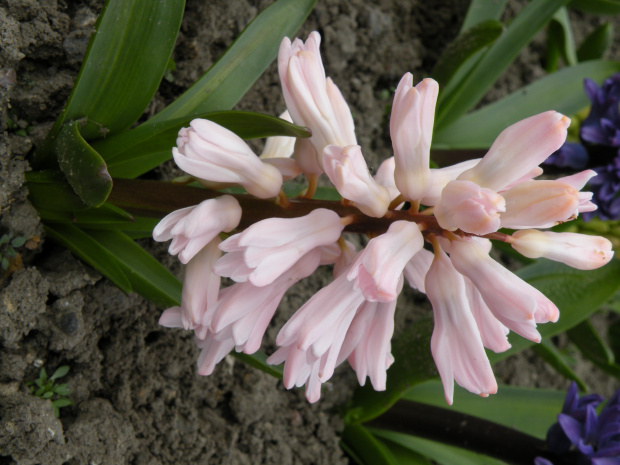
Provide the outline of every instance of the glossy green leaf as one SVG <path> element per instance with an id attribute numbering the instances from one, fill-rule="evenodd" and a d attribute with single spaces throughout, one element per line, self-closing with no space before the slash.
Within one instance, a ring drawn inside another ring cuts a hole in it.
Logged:
<path id="1" fill-rule="evenodd" d="M 462 449 L 437 442 L 401 433 L 372 428 L 368 430 L 375 436 L 383 440 L 387 441 L 386 444 L 393 443 L 414 451 L 422 455 L 430 458 L 435 462 L 441 465 L 502 465 L 504 462 L 479 454 Z"/>
<path id="2" fill-rule="evenodd" d="M 173 49 L 180 26 L 185 4 L 184 0 L 108 0 L 101 13 L 75 85 L 65 109 L 59 120 L 60 124 L 64 122 L 87 117 L 90 123 L 83 129 L 82 134 L 88 140 L 126 129 L 138 119 L 154 95 L 165 71 Z"/>
<path id="3" fill-rule="evenodd" d="M 134 129 L 103 140 L 98 141 L 92 145 L 108 162 L 109 171 L 114 177 L 127 178 L 132 178 L 144 173 L 157 166 L 172 156 L 172 147 L 176 145 L 176 141 L 179 130 L 184 127 L 188 127 L 194 117 L 190 117 L 139 126 Z M 261 138 L 279 135 L 294 137 L 309 137 L 310 133 L 305 129 L 273 116 L 244 111 L 223 111 L 199 115 L 198 117 L 213 121 L 225 127 L 245 139 Z"/>
<path id="4" fill-rule="evenodd" d="M 384 439 L 377 438 L 390 452 L 398 465 L 435 465 L 435 462 L 417 452 L 390 441 L 382 440 Z"/>
<path id="5" fill-rule="evenodd" d="M 469 5 L 465 18 L 461 27 L 460 34 L 481 23 L 488 20 L 500 20 L 508 0 L 472 0 Z"/>
<path id="6" fill-rule="evenodd" d="M 577 51 L 577 57 L 580 62 L 584 61 L 602 59 L 605 53 L 609 48 L 613 41 L 614 32 L 612 23 L 605 23 L 593 30 L 583 41 L 580 45 Z"/>
<path id="7" fill-rule="evenodd" d="M 29 199 L 38 211 L 46 210 L 54 212 L 63 211 L 74 211 L 86 209 L 90 207 L 84 202 L 80 198 L 69 184 L 63 174 L 58 171 L 45 170 L 43 171 L 34 171 L 26 172 L 26 179 L 29 192 Z"/>
<path id="8" fill-rule="evenodd" d="M 587 391 L 588 389 L 586 384 L 575 372 L 571 367 L 566 356 L 561 353 L 555 346 L 551 340 L 547 338 L 542 340 L 540 344 L 532 346 L 533 351 L 560 374 L 566 378 L 576 382 L 580 390 Z"/>
<path id="9" fill-rule="evenodd" d="M 69 406 L 74 404 L 71 400 L 64 398 L 59 398 L 59 399 L 52 401 L 53 408 L 54 407 L 59 408 Z"/>
<path id="10" fill-rule="evenodd" d="M 349 423 L 354 423 L 367 421 L 379 415 L 388 409 L 408 390 L 413 386 L 437 376 L 436 368 L 430 352 L 430 340 L 433 324 L 432 318 L 428 317 L 418 321 L 409 328 L 394 341 L 392 350 L 395 360 L 394 364 L 387 371 L 387 389 L 383 391 L 375 391 L 369 383 L 357 389 L 344 419 Z"/>
<path id="11" fill-rule="evenodd" d="M 439 59 L 432 72 L 432 76 L 439 84 L 442 89 L 450 80 L 461 66 L 477 52 L 491 44 L 502 34 L 504 27 L 502 23 L 496 20 L 490 19 L 476 25 L 464 32 L 446 47 Z"/>
<path id="12" fill-rule="evenodd" d="M 412 388 L 403 398 L 411 401 L 420 402 L 485 419 L 539 438 L 544 439 L 549 426 L 557 420 L 557 415 L 561 410 L 566 393 L 563 391 L 503 385 L 498 386 L 498 393 L 485 398 L 473 395 L 459 386 L 455 386 L 453 406 L 447 406 L 444 398 L 441 380 L 432 380 Z"/>
<path id="13" fill-rule="evenodd" d="M 615 15 L 620 13 L 620 0 L 572 0 L 568 6 L 575 9 L 588 13 L 594 14 L 611 15 Z"/>
<path id="14" fill-rule="evenodd" d="M 171 306 L 180 304 L 182 286 L 176 277 L 147 252 L 124 233 L 112 230 L 107 231 L 97 230 L 89 230 L 89 234 L 114 257 L 131 283 L 133 290 L 157 304 L 163 306 Z"/>
<path id="15" fill-rule="evenodd" d="M 559 322 L 540 325 L 537 328 L 544 339 L 566 331 L 582 322 L 606 302 L 620 287 L 620 260 L 615 259 L 603 267 L 596 270 L 584 271 L 574 269 L 560 263 L 540 259 L 537 263 L 523 268 L 515 273 L 520 277 L 538 289 L 554 303 L 560 311 Z M 489 358 L 493 363 L 509 356 L 534 344 L 534 343 L 512 333 L 508 336 L 513 348 L 500 354 L 490 353 Z"/>
<path id="16" fill-rule="evenodd" d="M 277 55 L 278 49 L 284 36 L 293 36 L 311 11 L 317 0 L 277 0 L 257 16 L 244 30 L 222 57 L 189 89 L 171 104 L 144 124 L 151 124 L 177 118 L 186 118 L 191 116 L 215 111 L 228 110 L 234 106 Z"/>
<path id="17" fill-rule="evenodd" d="M 504 71 L 527 44 L 536 34 L 568 0 L 534 0 L 525 6 L 500 37 L 490 47 L 475 67 L 458 87 L 448 94 L 441 95 L 436 114 L 436 128 L 441 129 L 453 122 L 477 104 Z"/>
<path id="18" fill-rule="evenodd" d="M 611 75 L 620 71 L 620 62 L 602 61 L 596 60 L 582 63 L 575 66 L 566 68 L 545 77 L 481 109 L 468 114 L 451 124 L 437 131 L 433 137 L 434 149 L 458 149 L 488 148 L 503 129 L 520 120 L 548 110 L 555 110 L 567 115 L 572 115 L 587 106 L 589 101 L 583 89 L 583 80 L 588 77 L 599 83 Z"/>
<path id="19" fill-rule="evenodd" d="M 58 224 L 53 226 L 45 225 L 46 234 L 50 238 L 66 247 L 81 259 L 96 269 L 115 284 L 122 290 L 127 293 L 131 292 L 132 288 L 130 281 L 122 269 L 115 256 L 111 253 L 97 241 L 77 227 L 70 224 Z"/>
<path id="20" fill-rule="evenodd" d="M 77 121 L 64 126 L 57 137 L 55 145 L 60 168 L 69 183 L 79 197 L 87 204 L 91 206 L 99 206 L 104 203 L 112 188 L 112 179 L 109 174 L 105 162 L 97 152 L 85 141 L 80 133 L 81 122 Z"/>
<path id="21" fill-rule="evenodd" d="M 345 425 L 341 438 L 341 442 L 345 444 L 347 450 L 350 450 L 360 465 L 399 465 L 395 458 L 387 447 L 370 433 L 366 428 L 361 425 L 350 425 Z"/>

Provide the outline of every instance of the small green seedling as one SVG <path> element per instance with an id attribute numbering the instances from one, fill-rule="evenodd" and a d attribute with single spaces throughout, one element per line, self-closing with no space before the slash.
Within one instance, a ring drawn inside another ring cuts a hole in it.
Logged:
<path id="1" fill-rule="evenodd" d="M 38 379 L 26 383 L 32 395 L 45 399 L 49 399 L 51 401 L 55 416 L 59 418 L 59 409 L 73 404 L 73 402 L 66 397 L 73 392 L 67 386 L 67 384 L 55 384 L 56 380 L 66 375 L 71 367 L 65 365 L 58 368 L 56 370 L 48 380 L 47 374 L 44 368 L 41 369 Z"/>
<path id="2" fill-rule="evenodd" d="M 27 238 L 19 236 L 13 238 L 12 234 L 5 234 L 0 237 L 0 262 L 2 270 L 6 271 L 9 267 L 10 263 L 10 259 L 15 258 L 18 254 L 15 249 L 20 247 L 24 245 L 27 239 Z"/>

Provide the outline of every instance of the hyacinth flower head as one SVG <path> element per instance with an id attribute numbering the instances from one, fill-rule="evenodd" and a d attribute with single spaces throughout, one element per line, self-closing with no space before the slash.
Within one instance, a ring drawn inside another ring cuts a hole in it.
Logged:
<path id="1" fill-rule="evenodd" d="M 597 414 L 596 408 L 605 400 L 597 394 L 590 394 L 583 396 L 578 395 L 576 383 L 573 382 L 569 389 L 561 413 L 557 415 L 558 421 L 551 426 L 547 433 L 547 445 L 548 451 L 558 457 L 567 456 L 576 457 L 576 463 L 587 465 L 614 465 L 620 463 L 620 390 L 616 391 Z M 553 465 L 553 460 L 537 457 L 535 461 L 535 465 Z"/>
<path id="2" fill-rule="evenodd" d="M 321 385 L 331 379 L 337 367 L 348 360 L 362 385 L 368 377 L 374 389 L 384 390 L 389 382 L 388 368 L 392 365 L 391 340 L 398 297 L 405 284 L 427 294 L 433 308 L 435 325 L 431 346 L 447 399 L 451 404 L 454 381 L 472 392 L 484 396 L 495 393 L 497 386 L 484 347 L 500 353 L 510 348 L 506 335 L 511 331 L 539 343 L 537 325 L 557 321 L 560 311 L 548 298 L 490 257 L 491 239 L 507 242 L 527 256 L 544 256 L 585 270 L 604 266 L 613 256 L 609 242 L 563 235 L 538 234 L 538 230 L 568 221 L 595 208 L 591 194 L 581 190 L 593 174 L 588 171 L 556 180 L 537 180 L 542 171 L 539 165 L 565 141 L 569 119 L 553 110 L 533 116 L 504 129 L 483 159 L 470 160 L 451 167 L 429 169 L 429 155 L 438 85 L 429 78 L 414 87 L 411 74 L 405 75 L 396 91 L 390 125 L 394 155 L 383 163 L 375 177 L 370 175 L 363 153 L 364 148 L 357 145 L 351 113 L 339 90 L 325 73 L 319 50 L 320 36 L 313 31 L 306 41 L 283 39 L 277 62 L 286 105 L 294 123 L 308 127 L 313 137 L 295 140 L 292 159 L 285 156 L 291 149 L 290 141 L 272 141 L 281 145 L 276 159 L 286 159 L 304 173 L 310 186 L 324 172 L 343 198 L 339 204 L 313 201 L 310 187 L 303 197 L 280 202 L 276 216 L 230 225 L 216 217 L 231 215 L 232 209 L 213 214 L 196 214 L 197 229 L 187 228 L 184 211 L 173 213 L 155 230 L 160 241 L 179 231 L 177 242 L 209 245 L 211 253 L 189 265 L 183 304 L 165 311 L 160 324 L 193 330 L 200 350 L 199 373 L 208 375 L 231 349 L 251 354 L 259 349 L 263 335 L 289 287 L 311 275 L 317 267 L 331 267 L 333 279 L 306 301 L 280 329 L 267 363 L 282 364 L 285 388 L 305 386 L 308 400 L 315 403 L 321 396 Z M 191 130 L 182 130 L 175 153 L 178 165 L 207 181 L 244 186 L 249 194 L 236 197 L 242 205 L 273 205 L 273 199 L 241 203 L 241 199 L 282 197 L 282 176 L 272 175 L 265 158 L 259 159 L 224 130 L 201 131 L 202 123 L 193 123 Z M 211 238 L 224 231 L 233 234 L 217 246 L 201 238 L 210 223 L 217 223 Z M 234 282 L 217 293 L 199 288 L 198 282 L 215 283 L 223 275 Z M 359 251 L 342 235 L 348 232 L 367 233 L 369 242 Z M 241 218 L 261 216 L 243 207 Z M 505 227 L 517 230 L 514 236 L 497 230 Z"/>

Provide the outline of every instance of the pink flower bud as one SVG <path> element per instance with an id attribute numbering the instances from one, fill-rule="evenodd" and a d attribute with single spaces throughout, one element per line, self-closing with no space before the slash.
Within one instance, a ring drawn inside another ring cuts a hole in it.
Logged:
<path id="1" fill-rule="evenodd" d="M 458 229 L 474 234 L 484 235 L 498 230 L 500 226 L 500 212 L 506 211 L 506 204 L 503 197 L 490 189 L 483 188 L 472 182 L 455 180 L 448 183 L 443 190 L 439 201 L 435 206 L 434 214 L 441 227 L 450 231 Z"/>
<path id="2" fill-rule="evenodd" d="M 481 186 L 498 192 L 525 175 L 539 165 L 564 143 L 570 123 L 570 119 L 554 111 L 549 111 L 528 118 L 518 122 L 505 129 L 497 138 L 488 152 L 477 165 L 461 174 L 457 179 L 471 181 Z"/>
<path id="3" fill-rule="evenodd" d="M 412 75 L 408 73 L 402 77 L 395 93 L 390 122 L 390 129 L 396 165 L 395 176 L 396 186 L 406 199 L 416 201 L 423 197 L 430 184 L 430 170 L 429 166 L 430 150 L 436 102 L 439 88 L 437 83 L 431 79 L 425 79 L 414 88 Z"/>
<path id="4" fill-rule="evenodd" d="M 579 191 L 579 213 L 589 212 L 597 210 L 597 205 L 590 201 L 593 196 L 592 192 L 581 192 L 581 190 L 592 177 L 597 176 L 596 172 L 592 170 L 586 170 L 579 173 L 569 176 L 558 178 L 556 181 L 565 183 L 570 185 Z"/>
<path id="5" fill-rule="evenodd" d="M 278 67 L 285 100 L 288 109 L 294 122 L 299 125 L 308 127 L 312 133 L 310 140 L 314 147 L 318 158 L 318 164 L 322 166 L 322 157 L 323 149 L 328 145 L 348 146 L 356 144 L 353 121 L 349 108 L 337 87 L 330 79 L 326 78 L 319 51 L 320 37 L 317 32 L 312 32 L 305 44 L 297 38 L 292 44 L 288 38 L 284 38 L 280 47 L 278 59 Z"/>
<path id="6" fill-rule="evenodd" d="M 404 269 L 404 276 L 408 283 L 411 287 L 420 291 L 421 292 L 426 293 L 424 282 L 427 273 L 431 265 L 433 258 L 433 253 L 430 252 L 422 248 L 418 251 L 406 265 Z"/>
<path id="7" fill-rule="evenodd" d="M 282 183 L 282 176 L 276 168 L 261 161 L 241 138 L 227 129 L 211 121 L 202 119 L 196 119 L 190 122 L 190 128 L 181 128 L 177 142 L 178 147 L 173 148 L 173 156 L 178 166 L 187 173 L 202 179 L 219 183 L 233 183 L 241 185 L 251 194 L 260 198 L 266 198 L 275 197 L 280 190 Z"/>
<path id="8" fill-rule="evenodd" d="M 293 153 L 296 137 L 280 136 L 267 137 L 262 153 L 259 158 L 263 160 L 277 158 L 290 158 Z M 287 109 L 279 117 L 279 118 L 291 123 L 293 122 Z"/>
<path id="9" fill-rule="evenodd" d="M 298 138 L 295 143 L 294 150 L 294 159 L 302 172 L 307 175 L 319 175 L 323 173 L 323 170 L 318 161 L 318 156 L 314 147 L 309 139 L 305 138 Z"/>
<path id="10" fill-rule="evenodd" d="M 526 181 L 502 193 L 506 203 L 506 210 L 500 217 L 501 227 L 514 229 L 529 228 L 544 228 L 553 226 L 561 222 L 572 219 L 578 215 L 579 209 L 579 192 L 569 184 L 551 180 L 542 180 L 538 181 Z"/>
<path id="11" fill-rule="evenodd" d="M 390 202 L 390 197 L 388 191 L 371 177 L 359 146 L 355 145 L 344 147 L 330 145 L 325 148 L 323 156 L 323 166 L 326 174 L 343 197 L 353 202 L 355 206 L 368 216 L 381 217 L 386 213 Z"/>
<path id="12" fill-rule="evenodd" d="M 549 231 L 540 231 L 531 229 L 514 232 L 510 241 L 513 248 L 523 255 L 529 258 L 538 258 L 542 257 L 563 263 L 574 268 L 585 270 L 590 270 L 598 268 L 608 263 L 613 258 L 612 243 L 604 237 L 573 233 L 557 233 Z"/>
<path id="13" fill-rule="evenodd" d="M 400 292 L 399 283 L 402 279 L 403 270 L 411 258 L 422 249 L 424 242 L 422 235 L 416 223 L 407 221 L 397 221 L 391 224 L 387 232 L 371 240 L 366 247 L 358 256 L 346 278 L 353 281 L 356 289 L 360 289 L 367 301 L 373 301 L 389 302 L 395 300 Z"/>
<path id="14" fill-rule="evenodd" d="M 186 263 L 221 232 L 229 232 L 236 228 L 240 222 L 242 211 L 238 202 L 233 196 L 225 195 L 218 198 L 205 200 L 197 206 L 189 207 L 173 212 L 162 219 L 153 230 L 153 238 L 160 243 L 172 239 L 168 252 L 173 255 L 179 253 L 179 259 L 182 263 Z"/>
<path id="15" fill-rule="evenodd" d="M 473 393 L 486 396 L 497 392 L 497 385 L 488 359 L 483 346 L 478 328 L 470 310 L 463 278 L 456 270 L 444 252 L 438 249 L 426 277 L 425 285 L 428 297 L 432 304 L 435 325 L 431 339 L 431 350 L 441 378 L 447 403 L 451 406 L 453 398 L 453 381 Z"/>
<path id="16" fill-rule="evenodd" d="M 476 165 L 481 159 L 472 159 L 447 167 L 435 169 L 431 169 L 430 184 L 424 196 L 420 200 L 422 205 L 433 206 L 439 201 L 443 189 L 449 182 L 455 180 L 460 174 Z"/>

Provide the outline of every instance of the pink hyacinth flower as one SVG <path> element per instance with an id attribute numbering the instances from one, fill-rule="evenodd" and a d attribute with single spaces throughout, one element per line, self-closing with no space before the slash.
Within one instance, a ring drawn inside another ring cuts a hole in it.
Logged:
<path id="1" fill-rule="evenodd" d="M 312 133 L 310 140 L 315 149 L 318 159 L 318 163 L 321 167 L 323 150 L 327 145 L 336 145 L 341 146 L 356 145 L 353 120 L 350 110 L 338 88 L 331 79 L 326 78 L 319 51 L 320 35 L 316 32 L 312 32 L 305 43 L 298 39 L 292 43 L 288 38 L 284 38 L 281 44 L 278 57 L 278 69 L 286 105 L 294 122 L 299 125 L 308 127 Z"/>
<path id="2" fill-rule="evenodd" d="M 395 162 L 394 157 L 390 157 L 382 162 L 376 172 L 374 179 L 377 183 L 386 188 L 388 192 L 390 197 L 390 201 L 396 199 L 400 194 L 400 192 L 396 186 L 394 178 L 395 166 Z"/>
<path id="3" fill-rule="evenodd" d="M 420 204 L 428 206 L 434 206 L 440 200 L 442 191 L 449 182 L 455 180 L 460 174 L 476 165 L 481 159 L 472 159 L 454 165 L 436 169 L 431 169 L 430 184 L 424 195 L 420 200 Z"/>
<path id="4" fill-rule="evenodd" d="M 427 273 L 433 260 L 434 255 L 429 251 L 421 248 L 409 261 L 405 266 L 404 271 L 403 269 L 404 276 L 408 283 L 411 287 L 418 290 L 423 293 L 426 293 L 424 282 Z"/>
<path id="5" fill-rule="evenodd" d="M 347 278 L 354 282 L 355 288 L 361 290 L 366 300 L 372 302 L 376 301 L 387 302 L 395 300 L 400 292 L 399 283 L 402 279 L 403 270 L 411 258 L 421 250 L 424 244 L 424 240 L 417 224 L 409 221 L 396 221 L 391 224 L 387 232 L 370 240 L 365 249 L 359 254 L 348 273 Z"/>
<path id="6" fill-rule="evenodd" d="M 498 192 L 529 173 L 533 169 L 539 165 L 562 145 L 566 139 L 567 129 L 570 124 L 570 119 L 554 111 L 549 111 L 525 119 L 512 125 L 500 133 L 487 153 L 477 165 L 461 174 L 457 179 L 471 181 L 481 186 Z"/>
<path id="7" fill-rule="evenodd" d="M 539 291 L 512 273 L 490 257 L 484 247 L 475 241 L 471 240 L 453 240 L 451 244 L 450 257 L 454 266 L 460 273 L 469 278 L 480 293 L 484 301 L 492 313 L 504 326 L 526 338 L 535 342 L 540 342 L 541 338 L 536 328 L 537 323 L 555 322 L 559 317 L 559 312 L 556 306 Z"/>
<path id="8" fill-rule="evenodd" d="M 439 202 L 435 205 L 434 214 L 440 226 L 445 229 L 451 231 L 459 229 L 469 233 L 482 235 L 497 231 L 500 226 L 500 213 L 506 211 L 506 203 L 503 197 L 490 189 L 483 188 L 472 182 L 455 180 L 448 183 L 443 190 Z"/>
<path id="9" fill-rule="evenodd" d="M 364 387 L 367 376 L 369 378 L 374 389 L 378 391 L 386 390 L 387 370 L 394 361 L 391 351 L 391 339 L 394 329 L 394 316 L 396 305 L 396 300 L 389 302 L 365 302 L 358 310 L 348 330 L 339 355 L 338 365 L 346 359 L 355 371 L 360 385 Z"/>
<path id="10" fill-rule="evenodd" d="M 371 176 L 359 146 L 355 145 L 344 147 L 330 145 L 325 148 L 323 155 L 323 167 L 326 174 L 343 197 L 353 202 L 355 206 L 368 216 L 381 217 L 386 213 L 390 202 L 390 196 L 386 188 L 377 183 Z"/>
<path id="11" fill-rule="evenodd" d="M 255 286 L 264 286 L 271 283 L 290 268 L 304 255 L 314 248 L 335 243 L 339 238 L 344 226 L 340 221 L 340 217 L 333 211 L 325 209 L 316 209 L 306 216 L 297 218 L 269 218 L 254 224 L 241 233 L 230 237 L 220 244 L 220 249 L 228 253 L 215 264 L 214 271 L 221 276 L 232 277 L 238 281 L 248 280 Z"/>
<path id="12" fill-rule="evenodd" d="M 484 301 L 479 291 L 469 279 L 464 277 L 467 298 L 469 303 L 470 309 L 478 327 L 483 345 L 487 348 L 497 353 L 500 353 L 510 349 L 511 345 L 508 341 L 507 336 L 510 330 L 500 322 L 492 313 Z"/>
<path id="13" fill-rule="evenodd" d="M 406 73 L 401 80 L 395 93 L 390 121 L 390 129 L 396 166 L 395 175 L 396 186 L 406 199 L 416 201 L 423 197 L 430 184 L 430 172 L 429 163 L 435 108 L 439 88 L 437 83 L 431 79 L 425 79 L 414 88 L 412 73 Z"/>
<path id="14" fill-rule="evenodd" d="M 177 139 L 177 147 L 173 148 L 173 156 L 177 165 L 186 172 L 198 178 L 219 183 L 230 183 L 242 185 L 250 194 L 260 198 L 269 198 L 277 196 L 282 184 L 282 176 L 276 168 L 261 161 L 241 138 L 227 129 L 211 121 L 202 119 L 193 119 L 190 124 L 190 128 L 182 128 Z"/>
<path id="15" fill-rule="evenodd" d="M 281 347 L 266 361 L 270 364 L 278 364 L 284 362 L 284 384 L 287 389 L 306 384 L 306 396 L 310 402 L 315 402 L 320 396 L 320 383 L 329 380 L 339 360 L 339 354 L 351 322 L 364 299 L 360 291 L 355 290 L 352 283 L 347 280 L 346 274 L 342 274 L 330 284 L 312 296 L 281 329 L 275 342 Z"/>
<path id="16" fill-rule="evenodd" d="M 506 201 L 506 211 L 500 217 L 501 227 L 514 229 L 531 228 L 542 228 L 551 227 L 561 222 L 570 220 L 578 215 L 580 200 L 578 191 L 569 184 L 557 181 L 546 180 L 524 182 L 502 193 L 502 195 Z"/>
<path id="17" fill-rule="evenodd" d="M 540 231 L 531 229 L 514 232 L 509 242 L 513 248 L 523 255 L 529 258 L 538 258 L 542 257 L 563 263 L 574 268 L 585 270 L 590 270 L 598 268 L 608 263 L 613 257 L 612 243 L 604 237 L 573 233 L 557 233 L 549 231 Z"/>
<path id="18" fill-rule="evenodd" d="M 179 254 L 179 260 L 186 265 L 195 255 L 221 232 L 229 232 L 236 228 L 240 222 L 242 211 L 238 202 L 233 196 L 225 195 L 220 197 L 203 201 L 199 205 L 178 210 L 164 217 L 153 230 L 153 239 L 159 242 L 163 242 L 172 239 L 168 252 L 173 255 Z"/>
<path id="19" fill-rule="evenodd" d="M 427 274 L 425 285 L 428 297 L 433 307 L 435 325 L 431 339 L 431 351 L 441 378 L 447 403 L 451 406 L 453 398 L 454 381 L 471 392 L 482 396 L 497 393 L 497 385 L 488 359 L 483 346 L 480 334 L 473 316 L 470 310 L 463 278 L 455 269 L 445 253 L 437 246 L 433 262 Z"/>
<path id="20" fill-rule="evenodd" d="M 581 213 L 595 211 L 599 207 L 591 201 L 593 196 L 592 192 L 581 192 L 581 190 L 592 177 L 597 176 L 596 172 L 592 170 L 586 170 L 576 174 L 556 179 L 556 181 L 565 183 L 570 185 L 574 188 L 579 191 L 579 203 L 578 212 Z"/>
<path id="21" fill-rule="evenodd" d="M 295 143 L 294 152 L 294 159 L 302 172 L 306 175 L 321 175 L 323 172 L 322 166 L 319 165 L 318 158 L 316 151 L 309 139 L 305 138 L 298 138 Z"/>

